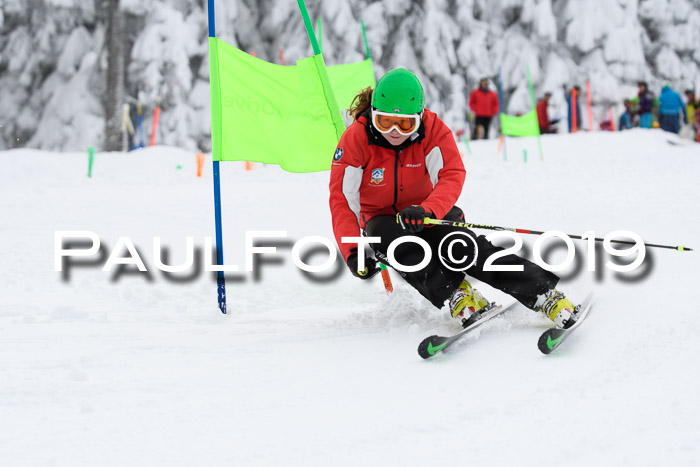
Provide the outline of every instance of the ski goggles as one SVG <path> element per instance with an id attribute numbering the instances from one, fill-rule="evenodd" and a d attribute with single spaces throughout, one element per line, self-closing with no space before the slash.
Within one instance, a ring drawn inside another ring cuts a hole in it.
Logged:
<path id="1" fill-rule="evenodd" d="M 420 126 L 421 116 L 420 114 L 393 114 L 372 109 L 372 122 L 374 127 L 380 132 L 384 134 L 391 132 L 394 128 L 403 135 L 410 135 L 416 132 Z"/>

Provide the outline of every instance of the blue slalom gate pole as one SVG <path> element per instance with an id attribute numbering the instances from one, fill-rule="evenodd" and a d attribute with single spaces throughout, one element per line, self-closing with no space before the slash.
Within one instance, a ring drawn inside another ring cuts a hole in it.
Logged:
<path id="1" fill-rule="evenodd" d="M 219 166 L 220 162 L 215 160 L 213 164 L 214 199 L 215 207 L 216 246 L 217 256 L 217 265 L 222 267 L 224 263 L 223 254 L 223 244 L 222 231 L 221 208 L 220 183 L 220 173 Z M 226 305 L 225 278 L 223 271 L 217 271 L 217 281 L 218 303 L 220 309 L 223 314 L 227 314 Z M 215 37 L 215 13 L 214 0 L 208 0 L 208 25 L 209 37 Z"/>

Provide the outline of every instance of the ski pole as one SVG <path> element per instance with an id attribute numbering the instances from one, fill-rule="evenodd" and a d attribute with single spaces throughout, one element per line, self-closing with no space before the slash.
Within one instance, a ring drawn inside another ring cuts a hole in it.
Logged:
<path id="1" fill-rule="evenodd" d="M 502 231 L 510 231 L 523 234 L 528 234 L 541 235 L 546 232 L 533 230 L 507 227 L 494 226 L 461 222 L 452 221 L 440 219 L 438 220 L 426 217 L 424 220 L 424 224 L 429 225 L 439 225 L 463 228 Z M 646 243 L 642 243 L 647 247 L 653 247 L 671 249 L 683 252 L 684 251 L 693 251 L 693 249 L 682 245 L 674 246 Z M 610 240 L 611 243 L 618 243 L 622 244 L 635 245 L 636 242 L 620 240 Z M 584 239 L 582 236 L 566 234 L 571 238 L 580 240 Z M 596 237 L 594 241 L 604 241 L 604 239 Z"/>

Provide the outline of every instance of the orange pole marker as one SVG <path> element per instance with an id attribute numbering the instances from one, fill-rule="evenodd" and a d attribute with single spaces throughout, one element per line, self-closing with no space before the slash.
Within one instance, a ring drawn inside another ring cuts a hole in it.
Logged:
<path id="1" fill-rule="evenodd" d="M 197 153 L 196 155 L 197 173 L 197 177 L 201 177 L 202 175 L 202 171 L 204 163 L 204 159 L 205 157 L 203 153 Z"/>
<path id="2" fill-rule="evenodd" d="M 502 134 L 499 138 L 498 146 L 497 151 L 497 152 L 501 152 L 503 145 L 504 140 L 504 136 Z"/>
<path id="3" fill-rule="evenodd" d="M 287 63 L 284 56 L 283 52 L 281 48 L 280 49 L 279 47 L 278 52 L 281 62 L 281 64 L 285 66 L 287 65 Z"/>
<path id="4" fill-rule="evenodd" d="M 587 81 L 586 85 L 587 91 L 587 108 L 589 127 L 589 131 L 593 131 L 592 110 L 591 89 L 591 85 L 590 81 Z"/>
<path id="5" fill-rule="evenodd" d="M 614 115 L 613 108 L 610 108 L 609 115 L 610 123 L 610 127 L 611 131 L 615 131 Z"/>
<path id="6" fill-rule="evenodd" d="M 154 112 L 151 137 L 150 141 L 150 145 L 151 147 L 155 145 L 158 126 L 160 113 L 161 109 L 159 104 L 158 103 L 154 111 Z"/>
<path id="7" fill-rule="evenodd" d="M 252 170 L 254 167 L 253 163 L 249 161 L 245 161 L 245 170 L 248 171 Z"/>
<path id="8" fill-rule="evenodd" d="M 380 265 L 381 273 L 386 293 L 389 294 L 393 292 L 393 286 L 389 272 L 385 265 L 381 262 Z"/>

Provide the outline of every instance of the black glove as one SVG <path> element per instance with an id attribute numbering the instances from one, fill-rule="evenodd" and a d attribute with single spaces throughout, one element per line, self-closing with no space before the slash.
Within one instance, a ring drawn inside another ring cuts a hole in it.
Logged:
<path id="1" fill-rule="evenodd" d="M 404 209 L 397 214 L 397 221 L 405 232 L 412 233 L 417 233 L 423 230 L 424 226 L 424 218 L 429 215 L 423 207 L 417 205 L 413 205 Z"/>
<path id="2" fill-rule="evenodd" d="M 365 258 L 365 267 L 364 271 L 358 272 L 358 253 L 352 253 L 347 260 L 347 264 L 350 269 L 351 273 L 355 276 L 361 279 L 368 279 L 372 277 L 378 273 L 380 269 L 377 265 L 376 260 L 372 258 Z"/>

